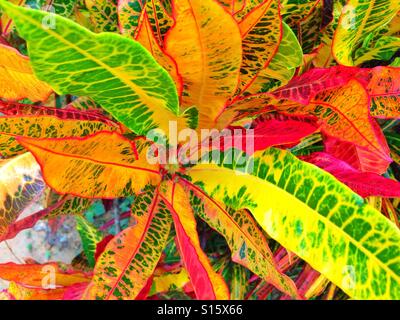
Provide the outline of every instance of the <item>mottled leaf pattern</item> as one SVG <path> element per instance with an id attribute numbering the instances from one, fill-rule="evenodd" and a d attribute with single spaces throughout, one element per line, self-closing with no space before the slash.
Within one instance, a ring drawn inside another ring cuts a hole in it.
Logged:
<path id="1" fill-rule="evenodd" d="M 222 204 L 217 202 L 210 198 L 198 187 L 186 182 L 191 193 L 191 201 L 193 209 L 197 214 L 213 228 L 224 236 L 231 250 L 232 260 L 246 267 L 266 281 L 274 284 L 277 288 L 293 297 L 297 297 L 297 292 L 296 288 L 291 280 L 280 272 L 275 262 L 266 240 L 264 236 L 256 224 L 250 213 L 245 210 L 233 211 Z"/>
<path id="2" fill-rule="evenodd" d="M 166 50 L 176 62 L 184 84 L 182 102 L 183 106 L 187 107 L 196 106 L 199 110 L 199 128 L 214 128 L 214 121 L 228 100 L 234 92 L 238 83 L 239 70 L 241 62 L 241 39 L 238 27 L 231 16 L 214 0 L 180 0 L 175 2 L 175 17 L 176 23 L 166 37 Z"/>
<path id="3" fill-rule="evenodd" d="M 377 0 L 373 1 L 363 0 L 349 0 L 343 10 L 333 40 L 332 48 L 334 56 L 339 63 L 344 65 L 351 66 L 359 64 L 362 60 L 354 58 L 354 50 L 360 46 L 366 38 L 372 34 L 379 32 L 384 26 L 390 22 L 400 9 L 400 2 L 396 0 Z M 383 36 L 380 39 L 382 43 L 378 46 L 378 50 L 382 50 L 382 46 L 399 46 L 399 42 Z"/>
<path id="4" fill-rule="evenodd" d="M 268 66 L 260 71 L 257 76 L 251 84 L 245 91 L 244 95 L 271 91 L 287 84 L 293 77 L 297 68 L 302 64 L 302 58 L 303 56 L 301 47 L 295 35 L 288 25 L 284 22 L 282 23 L 283 31 L 282 39 L 279 45 L 278 51 L 274 56 Z"/>
<path id="5" fill-rule="evenodd" d="M 266 68 L 273 58 L 277 51 L 282 37 L 282 25 L 279 10 L 279 2 L 276 0 L 271 0 L 264 3 L 252 11 L 240 22 L 239 26 L 242 37 L 243 58 L 240 81 L 241 81 L 240 92 L 245 91 L 262 69 Z"/>
<path id="6" fill-rule="evenodd" d="M 8 116 L 0 116 L 0 153 L 3 158 L 8 158 L 17 154 L 24 152 L 24 148 L 15 140 L 15 136 L 37 138 L 52 138 L 75 137 L 82 137 L 102 131 L 115 131 L 120 132 L 119 125 L 99 115 L 83 113 L 75 110 L 67 110 L 29 105 L 15 104 L 5 104 L 0 101 L 0 112 Z"/>
<path id="7" fill-rule="evenodd" d="M 149 278 L 153 273 L 166 243 L 171 224 L 171 217 L 169 211 L 164 202 L 159 196 L 158 190 L 148 187 L 143 194 L 139 195 L 133 208 L 133 213 L 136 219 L 136 224 L 123 231 L 112 240 L 110 242 L 103 253 L 99 258 L 96 264 L 93 281 L 86 292 L 83 298 L 90 299 L 135 299 L 147 282 Z"/>
<path id="8" fill-rule="evenodd" d="M 56 28 L 52 29 L 42 27 L 41 21 L 48 16 L 48 13 L 29 9 L 16 7 L 1 0 L 0 4 L 15 20 L 19 33 L 27 40 L 32 63 L 38 77 L 47 81 L 59 93 L 74 94 L 78 96 L 90 96 L 117 119 L 133 131 L 139 134 L 143 134 L 158 124 L 162 128 L 168 128 L 168 121 L 176 119 L 179 112 L 178 98 L 173 81 L 168 74 L 151 56 L 141 45 L 134 41 L 115 34 L 108 33 L 94 34 L 71 21 L 55 15 Z M 75 69 L 78 62 L 80 69 Z M 52 50 L 47 46 L 51 43 Z"/>
<path id="9" fill-rule="evenodd" d="M 335 137 L 344 141 L 350 142 L 363 148 L 378 156 L 389 164 L 391 160 L 388 147 L 374 119 L 371 118 L 368 108 L 369 102 L 368 96 L 366 91 L 359 81 L 351 80 L 348 84 L 336 89 L 326 90 L 321 92 L 315 96 L 308 105 L 298 105 L 294 106 L 289 103 L 284 106 L 280 106 L 277 108 L 291 113 L 306 114 L 310 114 L 319 117 L 323 122 L 322 129 L 327 135 Z"/>
<path id="10" fill-rule="evenodd" d="M 189 173 L 194 182 L 201 182 L 209 195 L 225 203 L 229 207 L 236 209 L 248 208 L 257 221 L 270 235 L 288 249 L 306 261 L 315 269 L 332 281 L 353 298 L 364 299 L 398 299 L 400 294 L 399 270 L 400 230 L 379 212 L 364 203 L 362 198 L 328 174 L 314 166 L 300 161 L 286 151 L 271 148 L 249 159 L 240 153 L 221 155 L 224 162 L 198 165 L 192 168 Z"/>

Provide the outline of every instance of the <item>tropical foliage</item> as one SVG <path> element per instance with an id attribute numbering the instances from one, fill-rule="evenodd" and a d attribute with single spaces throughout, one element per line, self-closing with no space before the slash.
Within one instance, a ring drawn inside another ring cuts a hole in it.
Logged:
<path id="1" fill-rule="evenodd" d="M 400 67 L 400 2 L 396 0 L 332 0 L 118 0 L 0 0 L 0 241 L 9 240 L 41 219 L 53 220 L 63 216 L 76 216 L 76 226 L 82 241 L 82 253 L 68 265 L 59 262 L 15 264 L 0 264 L 0 278 L 11 282 L 0 297 L 10 299 L 400 299 Z M 90 209 L 99 205 L 112 212 L 107 221 L 96 222 L 89 218 Z M 45 205 L 41 211 L 25 216 L 24 210 L 39 200 Z M 43 287 L 43 276 L 48 271 L 54 275 L 53 287 Z M 203 135 L 205 128 L 218 134 Z"/>

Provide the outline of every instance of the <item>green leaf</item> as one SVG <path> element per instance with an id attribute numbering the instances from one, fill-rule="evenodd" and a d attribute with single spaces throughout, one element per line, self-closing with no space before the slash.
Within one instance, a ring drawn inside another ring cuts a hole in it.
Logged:
<path id="1" fill-rule="evenodd" d="M 27 41 L 29 54 L 36 75 L 51 85 L 58 94 L 70 94 L 78 96 L 89 96 L 122 123 L 137 134 L 146 134 L 149 130 L 158 126 L 166 130 L 170 120 L 182 120 L 186 122 L 184 118 L 178 118 L 179 111 L 178 96 L 173 80 L 168 74 L 140 44 L 135 41 L 116 34 L 108 33 L 96 34 L 65 18 L 40 11 L 15 6 L 7 2 L 0 0 L 0 5 L 15 21 L 19 34 Z M 49 27 L 41 23 L 47 19 L 53 19 L 53 24 Z"/>
<path id="2" fill-rule="evenodd" d="M 82 242 L 83 249 L 88 260 L 89 265 L 93 268 L 95 265 L 95 255 L 97 243 L 102 240 L 102 234 L 91 224 L 83 217 L 80 216 L 76 216 L 77 227 L 77 231 L 78 231 L 81 238 Z"/>

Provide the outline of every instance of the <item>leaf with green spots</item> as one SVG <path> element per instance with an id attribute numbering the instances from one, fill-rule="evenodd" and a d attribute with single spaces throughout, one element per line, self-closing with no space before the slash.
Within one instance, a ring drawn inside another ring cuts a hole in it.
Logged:
<path id="1" fill-rule="evenodd" d="M 89 10 L 89 15 L 90 19 L 93 24 L 94 32 L 114 32 L 118 31 L 117 0 L 85 0 L 85 4 Z"/>
<path id="2" fill-rule="evenodd" d="M 153 187 L 147 186 L 142 194 L 138 195 L 132 209 L 133 215 L 136 220 L 136 224 L 124 230 L 109 242 L 101 256 L 98 259 L 94 271 L 94 276 L 92 281 L 84 295 L 85 299 L 119 300 L 126 299 L 135 299 L 148 282 L 154 271 L 160 258 L 168 237 L 172 220 L 168 209 L 164 201 L 160 198 L 158 190 Z"/>
<path id="3" fill-rule="evenodd" d="M 371 39 L 385 27 L 395 16 L 400 9 L 400 2 L 397 0 L 378 0 L 374 1 L 364 0 L 350 0 L 343 9 L 333 40 L 332 50 L 337 62 L 343 65 L 350 66 L 358 65 L 364 61 L 377 58 L 381 59 L 397 49 L 400 43 L 398 38 L 382 35 L 377 42 L 371 47 L 368 42 Z M 366 45 L 369 51 L 359 50 L 357 54 L 356 49 Z"/>
<path id="4" fill-rule="evenodd" d="M 226 201 L 238 196 L 239 191 L 243 200 L 238 207 L 231 208 L 237 210 L 245 208 L 250 210 L 256 220 L 267 233 L 286 248 L 300 257 L 338 286 L 351 297 L 358 299 L 400 299 L 400 230 L 379 212 L 365 203 L 363 199 L 329 174 L 310 164 L 302 162 L 286 151 L 272 148 L 249 158 L 239 151 L 222 154 L 220 158 L 212 159 L 210 164 L 205 163 L 194 166 L 188 173 L 194 183 L 202 183 L 208 195 L 219 201 Z M 233 201 L 228 201 L 227 205 L 234 205 Z"/>
<path id="5" fill-rule="evenodd" d="M 35 73 L 40 79 L 44 79 L 60 94 L 71 94 L 79 96 L 89 96 L 122 123 L 137 134 L 143 134 L 156 127 L 167 130 L 169 121 L 175 120 L 182 125 L 186 124 L 186 118 L 178 116 L 179 112 L 178 95 L 173 81 L 168 74 L 141 45 L 134 41 L 116 34 L 107 33 L 95 34 L 71 21 L 56 15 L 51 17 L 55 23 L 54 28 L 47 28 L 42 25 L 42 20 L 50 17 L 49 13 L 30 9 L 17 7 L 1 0 L 0 4 L 15 21 L 20 35 L 27 41 L 29 53 Z"/>
<path id="6" fill-rule="evenodd" d="M 270 63 L 265 69 L 261 70 L 251 85 L 246 89 L 245 94 L 254 94 L 271 91 L 287 84 L 293 77 L 297 68 L 302 64 L 303 58 L 302 49 L 295 35 L 289 26 L 283 22 L 283 36 L 277 52 Z"/>
<path id="7" fill-rule="evenodd" d="M 83 217 L 77 215 L 76 220 L 77 226 L 77 230 L 81 238 L 82 242 L 83 249 L 88 260 L 89 265 L 93 268 L 95 265 L 95 255 L 97 243 L 101 241 L 103 237 L 101 233 Z"/>
<path id="8" fill-rule="evenodd" d="M 228 207 L 212 199 L 202 190 L 198 187 L 182 179 L 182 183 L 186 185 L 191 194 L 191 204 L 196 214 L 226 239 L 227 243 L 230 248 L 233 261 L 242 265 L 265 280 L 271 283 L 280 290 L 293 297 L 297 297 L 297 291 L 295 286 L 291 279 L 281 273 L 274 260 L 266 239 L 249 212 L 245 210 L 240 210 L 236 211 L 229 208 L 236 201 L 236 207 L 242 207 L 238 203 L 245 203 L 246 199 L 246 195 L 242 194 L 238 194 L 236 199 L 224 200 Z"/>

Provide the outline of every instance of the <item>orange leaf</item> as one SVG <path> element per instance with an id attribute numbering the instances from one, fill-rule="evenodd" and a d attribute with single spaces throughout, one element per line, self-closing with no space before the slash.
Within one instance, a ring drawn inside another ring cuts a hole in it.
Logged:
<path id="1" fill-rule="evenodd" d="M 50 279 L 54 278 L 54 285 L 59 286 L 69 286 L 78 283 L 89 282 L 91 277 L 84 273 L 71 270 L 63 270 L 58 263 L 36 264 L 26 264 L 24 265 L 12 263 L 8 263 L 4 264 L 0 264 L 0 278 L 8 281 L 12 281 L 23 285 L 35 287 L 42 287 L 44 281 L 46 276 Z"/>
<path id="2" fill-rule="evenodd" d="M 36 78 L 30 65 L 29 59 L 19 53 L 16 49 L 0 44 L 0 97 L 9 100 L 20 100 L 24 98 L 27 98 L 33 101 L 42 101 L 46 100 L 52 91 L 51 87 Z"/>
<path id="3" fill-rule="evenodd" d="M 184 107 L 196 106 L 199 111 L 199 128 L 214 128 L 213 122 L 237 87 L 242 56 L 241 45 L 241 38 L 238 26 L 232 17 L 215 0 L 182 0 L 174 2 L 174 14 L 176 23 L 167 35 L 166 40 L 166 50 L 178 64 L 178 69 L 182 76 L 184 85 L 182 102 Z"/>
<path id="4" fill-rule="evenodd" d="M 160 182 L 159 166 L 149 164 L 145 155 L 138 158 L 135 144 L 117 133 L 107 132 L 101 132 L 92 136 L 81 138 L 47 139 L 18 138 L 18 142 L 34 154 L 41 167 L 45 181 L 52 188 L 60 194 L 72 194 L 79 197 L 90 198 L 113 198 L 131 195 L 139 191 L 148 183 L 155 184 Z"/>
<path id="5" fill-rule="evenodd" d="M 177 88 L 178 94 L 180 96 L 182 92 L 182 81 L 181 77 L 178 72 L 176 63 L 160 46 L 154 34 L 150 24 L 148 14 L 144 9 L 143 13 L 142 22 L 137 32 L 135 39 L 147 49 L 161 66 L 170 74 L 174 81 Z"/>

